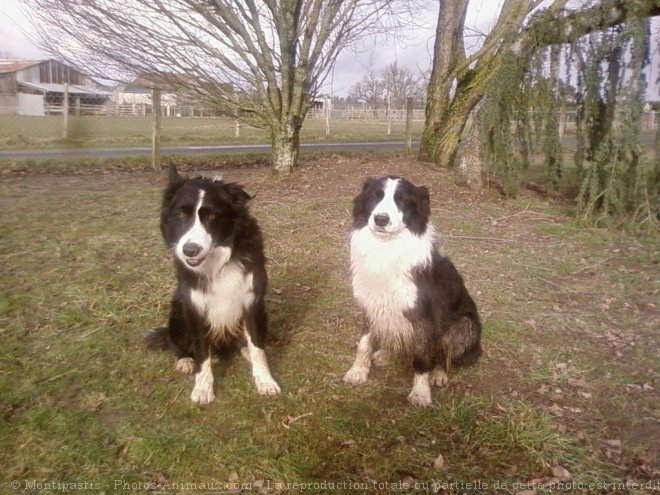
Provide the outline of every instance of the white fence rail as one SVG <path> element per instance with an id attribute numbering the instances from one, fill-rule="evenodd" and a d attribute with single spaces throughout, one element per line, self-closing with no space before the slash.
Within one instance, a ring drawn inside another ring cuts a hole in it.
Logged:
<path id="1" fill-rule="evenodd" d="M 70 115 L 87 115 L 129 117 L 143 117 L 152 115 L 152 104 L 135 103 L 137 104 L 105 104 L 101 105 L 87 104 L 70 104 Z M 387 110 L 383 108 L 375 109 L 348 106 L 344 108 L 335 107 L 330 111 L 329 120 L 343 121 L 388 122 Z M 225 116 L 212 107 L 194 106 L 182 106 L 162 105 L 161 112 L 162 117 L 187 117 L 208 118 Z M 643 130 L 648 131 L 656 129 L 660 119 L 660 111 L 647 111 L 642 114 L 641 125 Z M 389 121 L 395 123 L 406 123 L 406 109 L 390 109 Z M 44 102 L 44 115 L 63 115 L 63 105 Z M 576 111 L 572 110 L 564 111 L 564 124 L 566 130 L 573 130 L 575 126 Z M 326 119 L 326 111 L 322 109 L 311 109 L 307 114 L 307 119 Z M 414 109 L 412 121 L 417 122 L 425 122 L 425 111 L 421 109 Z M 0 115 L 16 113 L 16 107 L 0 107 Z"/>

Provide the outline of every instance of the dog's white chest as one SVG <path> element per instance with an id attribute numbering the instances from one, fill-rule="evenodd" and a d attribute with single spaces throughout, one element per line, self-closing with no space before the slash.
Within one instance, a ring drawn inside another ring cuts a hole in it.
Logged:
<path id="1" fill-rule="evenodd" d="M 372 329 L 384 343 L 394 347 L 401 347 L 409 338 L 413 328 L 405 315 L 406 310 L 413 308 L 417 300 L 418 289 L 412 278 L 411 272 L 414 267 L 431 261 L 429 240 L 406 232 L 397 238 L 384 240 L 375 237 L 367 227 L 353 232 L 351 239 L 351 261 L 353 293 L 357 302 L 365 311 L 372 325 Z"/>
<path id="2" fill-rule="evenodd" d="M 209 285 L 202 289 L 191 290 L 191 302 L 200 314 L 204 315 L 212 331 L 217 332 L 233 331 L 237 329 L 246 309 L 254 302 L 253 277 L 251 273 L 245 273 L 243 268 L 240 264 L 231 262 L 226 265 L 214 276 Z"/>

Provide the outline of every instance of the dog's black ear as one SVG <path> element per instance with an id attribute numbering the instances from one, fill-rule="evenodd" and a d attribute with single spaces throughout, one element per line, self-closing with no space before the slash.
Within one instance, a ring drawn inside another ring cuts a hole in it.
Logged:
<path id="1" fill-rule="evenodd" d="M 362 192 L 364 192 L 372 185 L 377 181 L 377 179 L 373 177 L 369 177 L 365 179 L 365 180 L 362 187 Z"/>
<path id="2" fill-rule="evenodd" d="M 169 166 L 168 173 L 168 179 L 171 184 L 174 184 L 182 181 L 184 179 L 183 178 L 179 173 L 175 165 L 172 161 Z"/>
<path id="3" fill-rule="evenodd" d="M 247 204 L 253 197 L 246 192 L 243 187 L 238 184 L 234 183 L 224 183 L 224 188 L 225 190 L 236 204 L 243 206 Z"/>
<path id="4" fill-rule="evenodd" d="M 431 211 L 430 206 L 430 196 L 428 188 L 424 186 L 417 187 L 418 205 L 418 209 L 419 213 L 427 217 L 430 216 Z"/>

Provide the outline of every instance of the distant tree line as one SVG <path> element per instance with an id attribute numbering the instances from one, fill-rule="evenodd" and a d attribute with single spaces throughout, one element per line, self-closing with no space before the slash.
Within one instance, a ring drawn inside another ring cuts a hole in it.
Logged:
<path id="1" fill-rule="evenodd" d="M 388 99 L 391 108 L 404 108 L 407 98 L 411 97 L 419 104 L 424 104 L 428 82 L 428 72 L 414 72 L 410 69 L 400 65 L 396 61 L 386 66 L 378 75 L 371 70 L 358 82 L 351 87 L 348 94 L 347 103 L 360 103 L 368 105 L 372 109 L 387 107 Z"/>

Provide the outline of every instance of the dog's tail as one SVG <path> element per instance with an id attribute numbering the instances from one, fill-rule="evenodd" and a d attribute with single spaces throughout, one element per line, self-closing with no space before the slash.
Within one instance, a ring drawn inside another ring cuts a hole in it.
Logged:
<path id="1" fill-rule="evenodd" d="M 481 325 L 477 315 L 477 318 L 467 315 L 462 317 L 451 326 L 447 334 L 443 337 L 442 341 L 444 352 L 446 359 L 446 370 L 448 371 L 450 367 L 461 367 L 473 364 L 478 360 L 482 352 L 480 341 L 481 331 Z"/>
<path id="2" fill-rule="evenodd" d="M 145 343 L 148 349 L 153 350 L 165 350 L 169 348 L 169 331 L 168 327 L 156 327 L 145 332 L 144 337 Z"/>

